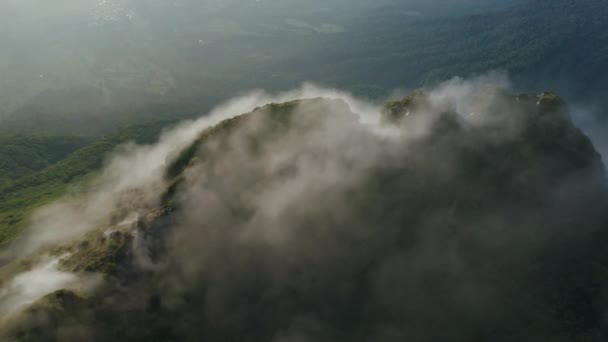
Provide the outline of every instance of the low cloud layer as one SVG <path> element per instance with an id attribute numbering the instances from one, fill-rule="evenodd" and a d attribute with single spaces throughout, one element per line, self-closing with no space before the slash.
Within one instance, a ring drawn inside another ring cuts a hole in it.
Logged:
<path id="1" fill-rule="evenodd" d="M 599 161 L 587 140 L 584 148 L 571 155 L 566 144 L 543 149 L 561 131 L 556 127 L 534 128 L 537 114 L 517 105 L 515 98 L 503 98 L 495 87 L 506 85 L 496 78 L 482 78 L 474 80 L 452 80 L 427 93 L 426 102 L 417 111 L 407 112 L 397 135 L 371 125 L 361 125 L 356 114 L 328 103 L 322 110 L 309 103 L 295 107 L 292 120 L 284 131 L 267 133 L 265 124 L 253 119 L 244 123 L 227 137 L 211 140 L 199 150 L 199 159 L 186 171 L 187 179 L 179 196 L 180 210 L 170 234 L 167 288 L 161 287 L 168 309 L 183 313 L 186 320 L 204 317 L 205 325 L 184 327 L 184 335 L 223 340 L 248 336 L 261 341 L 325 341 L 346 340 L 369 341 L 451 341 L 479 339 L 568 339 L 595 329 L 596 290 L 588 264 L 593 257 L 585 249 L 605 219 L 601 213 L 605 205 Z M 587 165 L 568 165 L 576 153 L 587 154 Z M 541 106 L 540 100 L 532 99 L 531 107 Z M 329 115 L 310 115 L 317 110 Z M 537 327 L 529 327 L 527 322 L 536 322 Z M 575 315 L 574 321 L 561 316 Z M 562 120 L 557 114 L 549 120 Z"/>
<path id="2" fill-rule="evenodd" d="M 121 147 L 107 159 L 106 165 L 100 177 L 94 181 L 84 195 L 68 196 L 40 210 L 34 215 L 32 224 L 25 235 L 11 251 L 20 255 L 26 255 L 43 246 L 55 244 L 78 237 L 97 228 L 118 222 L 111 222 L 117 211 L 123 211 L 126 217 L 139 210 L 143 211 L 155 205 L 162 192 L 163 176 L 167 166 L 178 153 L 192 143 L 202 131 L 217 124 L 223 120 L 251 111 L 256 108 L 274 102 L 279 103 L 304 98 L 324 97 L 330 99 L 341 99 L 347 101 L 350 107 L 361 115 L 363 121 L 378 122 L 380 113 L 377 106 L 358 100 L 347 94 L 336 90 L 329 90 L 306 84 L 300 89 L 272 96 L 258 90 L 226 102 L 198 120 L 183 123 L 165 132 L 156 144 L 140 146 L 133 144 L 128 144 Z"/>
<path id="3" fill-rule="evenodd" d="M 97 231 L 109 236 L 115 226 L 119 230 L 130 229 L 133 225 L 133 217 L 143 216 L 158 205 L 165 186 L 163 178 L 167 167 L 178 154 L 182 150 L 191 144 L 201 132 L 228 118 L 251 111 L 256 108 L 272 102 L 283 102 L 297 99 L 324 96 L 330 98 L 347 100 L 353 108 L 360 110 L 366 120 L 379 121 L 379 113 L 376 107 L 354 98 L 343 92 L 324 89 L 311 85 L 305 85 L 300 89 L 275 95 L 269 95 L 261 91 L 255 91 L 226 102 L 198 120 L 183 123 L 164 132 L 156 144 L 139 146 L 134 144 L 127 144 L 118 148 L 107 160 L 101 175 L 91 182 L 34 213 L 31 224 L 21 237 L 1 253 L 2 263 L 6 265 L 29 257 L 38 251 L 51 250 L 57 246 L 68 245 L 88 234 Z M 50 293 L 61 288 L 66 282 L 54 282 L 53 279 L 62 280 L 70 278 L 71 282 L 78 282 L 78 275 L 56 270 L 58 277 L 49 277 L 50 286 L 44 281 L 37 281 L 37 277 L 30 284 L 35 290 L 10 290 L 15 282 L 20 282 L 21 277 L 31 278 L 30 273 L 35 275 L 42 271 L 49 270 L 50 263 L 38 266 L 17 276 L 11 281 L 5 280 L 3 286 L 7 286 L 3 300 L 5 314 L 12 313 Z M 140 267 L 150 263 L 142 246 L 142 254 L 138 254 Z M 135 238 L 134 245 L 144 243 L 140 239 Z M 53 260 L 52 266 L 56 268 L 59 258 Z M 79 280 L 84 282 L 86 277 Z"/>
<path id="4" fill-rule="evenodd" d="M 70 273 L 61 271 L 58 269 L 60 258 L 44 259 L 42 262 L 31 270 L 18 275 L 6 286 L 0 292 L 0 314 L 5 315 L 14 312 L 33 303 L 49 293 L 68 287 L 77 283 L 78 277 Z"/>
<path id="5" fill-rule="evenodd" d="M 77 238 L 96 229 L 122 224 L 130 217 L 144 217 L 159 206 L 165 211 L 150 222 L 140 219 L 124 234 L 132 239 L 131 249 L 115 259 L 117 265 L 97 294 L 104 300 L 83 300 L 82 305 L 101 314 L 92 322 L 81 323 L 98 340 L 114 340 L 129 331 L 130 336 L 163 336 L 164 340 L 263 341 L 360 341 L 565 340 L 601 336 L 603 287 L 600 274 L 605 258 L 597 243 L 604 235 L 606 192 L 601 161 L 590 143 L 554 105 L 554 98 L 534 95 L 518 97 L 508 94 L 505 78 L 493 75 L 471 80 L 455 79 L 425 92 L 394 113 L 399 120 L 387 120 L 387 109 L 336 91 L 311 86 L 274 96 L 256 92 L 227 102 L 208 115 L 166 132 L 157 144 L 149 146 L 127 146 L 112 157 L 90 195 L 53 204 L 38 214 L 30 235 L 21 243 L 27 251 Z M 198 143 L 177 174 L 166 173 L 194 141 Z M 103 317 L 122 317 L 129 312 L 129 325 Z M 238 114 L 252 111 L 249 115 L 224 121 Z"/>

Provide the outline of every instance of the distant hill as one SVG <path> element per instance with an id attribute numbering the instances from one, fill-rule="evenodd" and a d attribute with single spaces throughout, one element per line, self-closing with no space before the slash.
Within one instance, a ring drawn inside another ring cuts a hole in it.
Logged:
<path id="1" fill-rule="evenodd" d="M 50 131 L 65 135 L 65 129 L 94 133 L 143 120 L 160 118 L 154 106 L 170 105 L 173 110 L 162 113 L 162 117 L 199 115 L 212 105 L 246 89 L 263 88 L 271 91 L 295 87 L 306 80 L 350 90 L 365 97 L 383 100 L 396 88 L 417 88 L 456 76 L 466 76 L 498 69 L 507 71 L 520 89 L 553 89 L 572 102 L 605 105 L 607 27 L 608 3 L 602 0 L 510 1 L 408 2 L 385 0 L 378 2 L 337 0 L 304 6 L 294 1 L 166 2 L 108 1 L 98 4 L 58 5 L 55 20 L 38 21 L 19 42 L 13 41 L 10 34 L 1 35 L 0 69 L 3 75 L 0 85 L 0 107 L 5 108 L 0 130 Z M 38 13 L 33 0 L 12 5 L 27 13 Z M 7 33 L 19 31 L 27 22 L 10 20 L 6 17 Z M 59 31 L 63 34 L 58 43 L 54 37 Z"/>

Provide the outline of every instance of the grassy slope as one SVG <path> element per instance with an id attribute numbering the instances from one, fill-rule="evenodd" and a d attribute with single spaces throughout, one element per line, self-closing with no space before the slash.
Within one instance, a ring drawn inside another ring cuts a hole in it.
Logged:
<path id="1" fill-rule="evenodd" d="M 43 169 L 63 159 L 73 152 L 87 145 L 92 142 L 92 138 L 68 136 L 53 136 L 45 137 L 21 134 L 15 135 L 0 139 L 0 186 L 17 179 L 34 173 Z"/>
<path id="2" fill-rule="evenodd" d="M 17 179 L 13 181 L 4 183 L 0 188 L 0 244 L 4 243 L 13 238 L 27 225 L 27 219 L 32 211 L 65 193 L 69 186 L 89 177 L 102 166 L 105 156 L 109 153 L 118 145 L 127 141 L 135 141 L 141 143 L 149 143 L 155 140 L 162 129 L 171 122 L 158 121 L 127 128 L 115 134 L 100 138 L 94 142 L 74 152 L 65 158 L 50 166 Z"/>

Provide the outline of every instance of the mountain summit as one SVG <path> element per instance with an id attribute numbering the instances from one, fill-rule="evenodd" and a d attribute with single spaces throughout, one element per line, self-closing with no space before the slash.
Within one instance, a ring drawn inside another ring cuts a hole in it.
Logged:
<path id="1" fill-rule="evenodd" d="M 74 206 L 92 221 L 85 232 L 2 267 L 2 288 L 3 333 L 9 341 L 420 341 L 601 341 L 605 336 L 605 280 L 608 260 L 604 245 L 608 238 L 608 193 L 601 159 L 588 138 L 571 123 L 566 103 L 553 93 L 514 95 L 500 88 L 421 90 L 372 114 L 342 99 L 320 97 L 266 105 L 221 122 L 173 145 L 180 147 L 147 171 L 159 176 L 144 183 L 138 169 L 123 166 L 121 175 L 103 173 L 116 185 L 112 190 L 96 188 L 91 196 L 53 207 L 66 226 L 75 225 L 77 214 L 64 208 Z M 57 281 L 34 289 L 29 281 L 41 273 Z M 84 204 L 95 199 L 95 211 Z M 152 159 L 137 155 L 142 165 Z M 107 219 L 92 220 L 102 211 Z M 121 187 L 126 180 L 138 186 Z"/>

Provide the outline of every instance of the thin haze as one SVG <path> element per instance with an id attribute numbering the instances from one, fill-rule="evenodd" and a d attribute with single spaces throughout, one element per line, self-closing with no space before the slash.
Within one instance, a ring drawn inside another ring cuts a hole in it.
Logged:
<path id="1" fill-rule="evenodd" d="M 22 259 L 42 248 L 46 249 L 70 242 L 94 230 L 118 224 L 116 215 L 124 215 L 123 220 L 131 220 L 134 215 L 144 215 L 158 205 L 164 188 L 164 175 L 167 167 L 179 152 L 191 144 L 204 130 L 239 114 L 246 113 L 270 103 L 280 103 L 298 99 L 323 98 L 344 101 L 360 122 L 377 134 L 392 136 L 392 132 L 380 126 L 381 108 L 374 104 L 358 99 L 347 93 L 337 90 L 320 88 L 308 83 L 299 89 L 274 95 L 256 91 L 230 100 L 194 121 L 182 123 L 164 132 L 157 144 L 148 145 L 127 144 L 116 149 L 113 155 L 107 158 L 106 166 L 98 178 L 83 191 L 68 195 L 38 210 L 33 214 L 31 226 L 14 245 L 3 252 L 3 260 Z M 443 84 L 431 93 L 433 98 L 433 113 L 454 105 L 463 112 L 469 113 L 474 107 L 485 106 L 480 102 L 473 103 L 475 91 L 487 84 L 509 86 L 504 76 L 496 74 L 469 81 L 456 79 Z M 425 119 L 411 124 L 406 139 L 420 138 L 426 134 L 430 121 Z M 380 153 L 379 146 L 367 151 L 358 149 L 354 152 L 372 156 Z M 268 205 L 280 211 L 277 205 L 284 201 L 278 197 L 274 205 Z M 468 116 L 473 124 L 484 117 Z M 337 121 L 330 129 L 337 131 L 342 129 Z M 277 161 L 268 161 L 269 166 L 280 161 L 281 153 L 277 153 Z M 294 148 L 303 137 L 297 137 L 296 141 L 290 143 Z M 303 189 L 315 179 L 310 179 L 302 183 Z M 288 192 L 298 195 L 298 187 Z M 233 161 L 230 167 L 235 167 L 241 162 Z M 312 170 L 301 174 L 315 174 Z M 338 139 L 339 145 L 347 143 Z M 340 178 L 335 170 L 336 177 L 336 181 Z M 372 159 L 371 164 L 378 162 Z"/>

